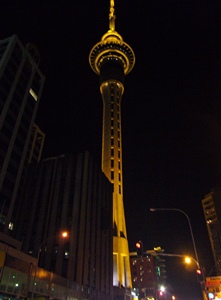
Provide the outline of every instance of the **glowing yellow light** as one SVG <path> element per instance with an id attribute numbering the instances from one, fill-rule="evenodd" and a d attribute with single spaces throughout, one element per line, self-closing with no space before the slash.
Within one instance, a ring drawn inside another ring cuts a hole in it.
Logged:
<path id="1" fill-rule="evenodd" d="M 67 236 L 68 238 L 68 233 L 69 232 L 66 231 L 62 232 L 62 237 L 66 238 Z"/>
<path id="2" fill-rule="evenodd" d="M 185 256 L 185 263 L 190 264 L 191 262 L 191 258 L 187 256 L 186 258 Z"/>
<path id="3" fill-rule="evenodd" d="M 136 246 L 137 248 L 141 248 L 141 244 L 138 242 L 137 241 Z"/>

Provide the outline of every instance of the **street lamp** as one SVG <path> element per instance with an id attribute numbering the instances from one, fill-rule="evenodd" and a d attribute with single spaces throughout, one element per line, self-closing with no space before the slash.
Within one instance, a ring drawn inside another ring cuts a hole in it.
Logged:
<path id="1" fill-rule="evenodd" d="M 46 242 L 59 236 L 64 239 L 68 237 L 69 233 L 66 231 L 62 231 L 61 234 L 49 237 L 41 242 L 41 243 L 38 249 L 37 262 L 37 268 L 35 268 L 35 272 L 34 277 L 33 284 L 31 292 L 31 299 L 35 299 L 33 298 L 34 296 L 35 288 L 36 282 L 37 270 L 39 266 L 40 252 L 41 254 L 42 247 Z"/>
<path id="2" fill-rule="evenodd" d="M 200 266 L 198 257 L 198 253 L 197 253 L 195 241 L 192 228 L 190 220 L 188 216 L 183 210 L 175 208 L 150 208 L 151 213 L 152 212 L 159 211 L 176 211 L 182 213 L 187 218 L 188 222 L 191 235 L 193 246 L 195 254 L 196 261 L 198 269 Z"/>
<path id="3" fill-rule="evenodd" d="M 184 258 L 185 263 L 190 264 L 192 260 L 193 262 L 194 260 L 194 262 L 197 266 L 198 268 L 198 262 L 192 257 L 181 254 L 165 253 L 160 253 L 156 251 L 155 252 L 153 251 L 148 251 L 145 253 L 151 253 L 151 255 L 163 256 L 172 257 L 177 257 Z"/>
<path id="4" fill-rule="evenodd" d="M 39 261 L 42 248 L 42 247 L 46 242 L 59 236 L 60 235 L 55 235 L 57 236 L 53 236 L 46 239 L 42 241 L 42 242 L 39 247 L 38 251 L 37 260 L 37 266 L 39 265 Z M 68 232 L 66 231 L 62 231 L 61 233 L 61 237 L 65 239 L 66 238 L 68 237 Z"/>

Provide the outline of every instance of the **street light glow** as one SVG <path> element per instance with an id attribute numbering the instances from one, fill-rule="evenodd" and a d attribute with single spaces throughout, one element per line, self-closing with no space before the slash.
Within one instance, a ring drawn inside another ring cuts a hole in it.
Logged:
<path id="1" fill-rule="evenodd" d="M 187 256 L 185 258 L 185 263 L 190 264 L 191 262 L 191 258 Z"/>
<path id="2" fill-rule="evenodd" d="M 42 246 L 50 240 L 55 239 L 53 238 L 59 237 L 55 235 L 55 236 L 48 237 L 47 239 L 43 240 L 39 247 L 38 251 L 37 260 L 37 267 L 39 264 L 40 254 L 42 250 Z M 61 233 L 61 237 L 65 239 L 66 238 L 68 237 L 68 232 L 66 231 L 62 231 Z"/>
<path id="3" fill-rule="evenodd" d="M 163 293 L 165 291 L 165 287 L 163 286 L 161 286 L 160 289 Z"/>
<path id="4" fill-rule="evenodd" d="M 66 231 L 62 232 L 62 237 L 66 238 L 67 236 L 68 238 L 68 233 L 69 232 Z"/>

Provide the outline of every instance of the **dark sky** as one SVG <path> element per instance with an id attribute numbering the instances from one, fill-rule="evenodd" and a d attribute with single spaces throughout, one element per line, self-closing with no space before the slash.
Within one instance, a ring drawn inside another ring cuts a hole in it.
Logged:
<path id="1" fill-rule="evenodd" d="M 149 212 L 149 207 L 179 208 L 187 213 L 191 222 L 200 262 L 205 267 L 208 275 L 214 264 L 200 200 L 214 187 L 221 185 L 221 20 L 221 2 L 210 0 L 148 0 L 131 1 L 115 0 L 116 18 L 116 29 L 133 49 L 136 56 L 136 64 L 132 71 L 126 78 L 122 107 L 123 156 L 124 174 L 124 203 L 130 251 L 135 251 L 135 242 L 139 239 L 143 241 L 145 250 L 160 245 L 167 253 L 188 254 L 194 255 L 190 233 L 186 217 L 179 212 Z M 88 1 L 53 1 L 45 0 L 42 5 L 34 1 L 16 1 L 2 0 L 0 12 L 0 38 L 3 39 L 16 33 L 23 44 L 30 42 L 38 46 L 41 56 L 40 68 L 46 77 L 46 81 L 37 119 L 37 123 L 46 134 L 46 141 L 43 157 L 89 149 L 100 164 L 101 150 L 102 104 L 97 75 L 89 68 L 88 57 L 91 48 L 108 29 L 109 0 Z M 168 281 L 180 299 L 196 300 L 196 294 L 200 295 L 194 272 L 186 271 L 180 259 L 171 258 L 166 261 Z"/>

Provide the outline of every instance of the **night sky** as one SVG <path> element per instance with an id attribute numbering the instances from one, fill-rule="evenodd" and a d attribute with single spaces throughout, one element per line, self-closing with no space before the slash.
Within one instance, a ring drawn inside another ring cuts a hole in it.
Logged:
<path id="1" fill-rule="evenodd" d="M 149 207 L 177 208 L 186 212 L 190 218 L 200 262 L 206 269 L 208 276 L 214 264 L 202 208 L 201 201 L 211 188 L 221 186 L 221 5 L 221 1 L 205 0 L 148 0 L 131 1 L 115 0 L 116 29 L 133 49 L 136 56 L 135 67 L 125 80 L 125 90 L 122 103 L 123 164 L 125 213 L 130 251 L 135 251 L 135 241 L 142 240 L 146 250 L 160 245 L 166 253 L 187 254 L 194 256 L 193 248 L 187 219 L 179 212 L 165 211 L 150 213 Z M 65 153 L 72 153 L 89 150 L 100 165 L 102 128 L 102 102 L 99 90 L 99 77 L 89 68 L 88 57 L 90 50 L 108 29 L 109 0 L 91 1 L 53 1 L 45 0 L 42 5 L 34 1 L 16 1 L 2 0 L 0 12 L 0 36 L 1 40 L 17 33 L 23 45 L 30 42 L 38 46 L 41 57 L 40 69 L 47 78 L 37 117 L 37 123 L 46 134 L 46 139 L 43 157 L 49 157 Z M 168 283 L 174 288 L 174 292 L 180 300 L 197 300 L 200 296 L 200 292 L 194 271 L 186 270 L 180 258 L 166 259 Z"/>

